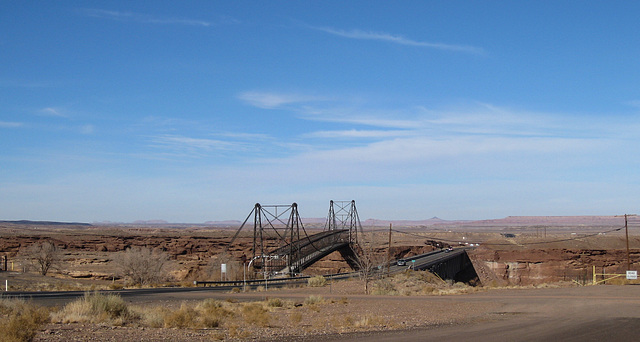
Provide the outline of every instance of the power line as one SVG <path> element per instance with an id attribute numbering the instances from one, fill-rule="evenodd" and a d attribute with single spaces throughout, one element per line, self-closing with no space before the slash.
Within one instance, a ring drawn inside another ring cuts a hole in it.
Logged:
<path id="1" fill-rule="evenodd" d="M 614 229 L 608 230 L 586 235 L 578 236 L 570 238 L 560 239 L 547 241 L 543 241 L 522 243 L 518 244 L 523 246 L 528 245 L 545 244 L 559 242 L 563 242 L 577 240 L 591 237 L 616 231 L 620 231 L 626 227 L 620 227 Z M 453 243 L 458 243 L 458 240 L 452 240 L 444 239 L 436 237 L 426 236 L 394 229 L 393 231 L 399 233 L 419 237 L 425 239 L 429 239 L 436 240 Z M 481 243 L 485 245 L 493 246 L 508 245 L 510 246 L 514 244 L 506 243 Z M 382 230 L 377 231 L 383 231 Z"/>

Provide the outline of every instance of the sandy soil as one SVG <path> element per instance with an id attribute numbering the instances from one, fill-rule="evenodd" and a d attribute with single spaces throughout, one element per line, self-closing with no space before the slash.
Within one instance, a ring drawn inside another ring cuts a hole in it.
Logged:
<path id="1" fill-rule="evenodd" d="M 271 322 L 266 328 L 250 324 L 228 322 L 226 326 L 214 329 L 179 329 L 120 327 L 96 324 L 50 324 L 36 337 L 36 341 L 195 341 L 230 340 L 293 341 L 424 341 L 459 340 L 492 341 L 500 340 L 517 341 L 561 340 L 568 341 L 599 341 L 604 340 L 631 341 L 640 335 L 640 311 L 636 309 L 640 303 L 640 285 L 614 286 L 610 285 L 556 288 L 487 289 L 467 294 L 440 296 L 377 296 L 361 294 L 360 283 L 353 281 L 320 288 L 300 288 L 248 293 L 208 293 L 174 294 L 169 298 L 158 296 L 146 296 L 132 300 L 132 305 L 162 305 L 175 309 L 184 301 L 191 302 L 209 298 L 231 301 L 250 301 L 277 298 L 302 304 L 309 295 L 320 295 L 326 300 L 322 304 L 289 308 L 275 308 L 270 312 Z M 301 314 L 298 320 L 292 319 L 294 312 Z M 230 324 L 235 326 L 230 334 Z"/>

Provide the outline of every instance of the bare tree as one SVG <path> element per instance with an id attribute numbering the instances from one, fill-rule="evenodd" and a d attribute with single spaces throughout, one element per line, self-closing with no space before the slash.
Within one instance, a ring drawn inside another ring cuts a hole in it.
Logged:
<path id="1" fill-rule="evenodd" d="M 153 250 L 149 248 L 135 246 L 118 253 L 114 260 L 122 275 L 133 285 L 146 285 L 163 282 L 167 277 L 166 267 L 168 263 L 169 258 L 167 253 Z"/>
<path id="2" fill-rule="evenodd" d="M 56 269 L 61 266 L 63 258 L 63 254 L 61 249 L 53 243 L 49 241 L 45 241 L 32 244 L 26 248 L 20 250 L 19 257 L 25 261 L 30 266 L 34 268 L 42 275 L 46 275 L 52 269 Z"/>
<path id="3" fill-rule="evenodd" d="M 375 256 L 370 246 L 369 248 L 362 248 L 360 252 L 357 256 L 354 261 L 358 268 L 360 278 L 364 284 L 364 290 L 365 294 L 369 294 L 369 283 L 374 277 L 374 275 L 381 273 L 381 265 L 383 265 L 383 257 Z"/>

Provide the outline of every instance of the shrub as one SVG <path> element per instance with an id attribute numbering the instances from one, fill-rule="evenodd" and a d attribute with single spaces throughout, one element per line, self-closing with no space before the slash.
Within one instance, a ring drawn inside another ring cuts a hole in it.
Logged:
<path id="1" fill-rule="evenodd" d="M 178 310 L 168 312 L 164 317 L 164 328 L 180 328 L 197 327 L 198 323 L 197 321 L 199 316 L 195 309 L 189 306 L 184 302 Z"/>
<path id="2" fill-rule="evenodd" d="M 319 276 L 315 276 L 308 279 L 308 286 L 311 287 L 321 287 L 326 285 L 328 283 L 327 282 L 326 278 L 320 275 Z"/>
<path id="3" fill-rule="evenodd" d="M 179 328 L 192 328 L 196 329 L 203 328 L 215 328 L 221 326 L 227 317 L 232 317 L 234 312 L 224 307 L 227 305 L 223 302 L 212 299 L 208 299 L 194 305 L 182 303 L 179 309 L 175 310 L 169 310 L 163 307 L 147 308 L 139 308 L 142 322 L 144 325 L 152 327 Z"/>
<path id="4" fill-rule="evenodd" d="M 164 326 L 164 317 L 167 315 L 168 311 L 165 307 L 154 307 L 152 308 L 138 308 L 137 311 L 141 318 L 141 323 L 145 326 L 156 328 L 160 328 Z"/>
<path id="5" fill-rule="evenodd" d="M 200 313 L 200 325 L 206 328 L 210 328 L 219 327 L 223 322 L 225 318 L 234 316 L 234 313 L 232 311 L 225 308 L 223 303 L 212 299 L 207 299 L 196 306 L 196 310 Z"/>
<path id="6" fill-rule="evenodd" d="M 119 325 L 124 324 L 130 321 L 137 320 L 139 317 L 130 310 L 124 300 L 119 296 L 111 294 L 106 295 L 98 293 L 86 293 L 83 298 L 72 302 L 68 304 L 59 312 L 54 315 L 54 320 L 65 323 L 80 322 L 87 322 L 96 323 L 109 322 Z"/>
<path id="7" fill-rule="evenodd" d="M 304 302 L 305 305 L 311 305 L 320 304 L 324 302 L 324 298 L 321 296 L 312 295 L 308 297 L 307 297 Z"/>
<path id="8" fill-rule="evenodd" d="M 32 341 L 37 332 L 48 320 L 49 313 L 45 308 L 39 307 L 22 300 L 12 299 L 0 299 L 0 341 L 13 342 Z"/>
<path id="9" fill-rule="evenodd" d="M 243 306 L 242 310 L 242 314 L 246 322 L 250 324 L 254 324 L 260 326 L 265 327 L 269 326 L 270 320 L 270 316 L 265 308 L 260 304 L 255 303 L 251 303 Z"/>
<path id="10" fill-rule="evenodd" d="M 270 307 L 282 307 L 284 306 L 284 302 L 282 299 L 278 298 L 271 298 L 267 300 L 267 306 Z"/>
<path id="11" fill-rule="evenodd" d="M 298 312 L 293 312 L 292 314 L 291 312 L 290 318 L 291 322 L 295 324 L 299 324 L 302 320 L 302 314 Z"/>
<path id="12" fill-rule="evenodd" d="M 392 282 L 386 279 L 382 279 L 375 282 L 374 281 L 373 287 L 372 294 L 377 295 L 390 295 L 397 294 L 397 291 L 395 287 Z"/>
<path id="13" fill-rule="evenodd" d="M 384 321 L 380 317 L 367 315 L 363 317 L 357 321 L 354 322 L 354 326 L 360 328 L 365 328 L 369 327 L 376 326 L 384 325 Z"/>
<path id="14" fill-rule="evenodd" d="M 19 258 L 25 260 L 27 264 L 36 269 L 43 276 L 48 274 L 49 270 L 58 268 L 61 266 L 63 258 L 63 252 L 59 247 L 50 241 L 46 241 L 35 243 L 26 248 L 21 249 L 19 253 Z"/>
<path id="15" fill-rule="evenodd" d="M 136 247 L 132 247 L 118 254 L 115 261 L 120 270 L 121 274 L 133 285 L 147 285 L 160 283 L 167 278 L 165 269 L 168 261 L 168 255 L 164 252 L 154 251 L 150 248 Z"/>

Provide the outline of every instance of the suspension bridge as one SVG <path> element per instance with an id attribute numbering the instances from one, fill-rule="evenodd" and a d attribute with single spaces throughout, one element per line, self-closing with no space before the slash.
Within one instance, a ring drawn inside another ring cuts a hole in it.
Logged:
<path id="1" fill-rule="evenodd" d="M 252 257 L 248 261 L 248 268 L 257 273 L 262 273 L 264 278 L 296 276 L 306 268 L 337 250 L 352 269 L 358 270 L 367 262 L 362 262 L 364 257 L 362 247 L 364 234 L 357 210 L 355 201 L 331 201 L 329 207 L 329 211 L 322 232 L 308 235 L 299 214 L 297 204 L 285 205 L 266 205 L 256 204 L 233 237 L 229 245 L 232 245 L 242 230 L 253 229 Z M 460 250 L 455 253 L 436 251 L 413 257 L 412 269 L 428 269 L 445 279 L 454 279 L 464 272 L 468 272 L 470 268 L 474 274 L 473 267 L 465 251 Z M 395 266 L 389 268 L 394 272 L 399 272 L 406 268 Z"/>

